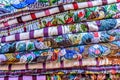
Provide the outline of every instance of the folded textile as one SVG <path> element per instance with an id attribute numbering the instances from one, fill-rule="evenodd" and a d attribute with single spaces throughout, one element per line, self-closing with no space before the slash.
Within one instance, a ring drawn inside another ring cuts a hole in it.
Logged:
<path id="1" fill-rule="evenodd" d="M 62 15 L 66 17 L 61 20 L 64 20 L 65 19 L 65 21 L 67 21 L 67 17 L 69 18 L 69 17 L 72 17 L 73 16 L 73 18 L 74 18 L 74 15 L 75 15 L 75 21 L 74 22 L 77 22 L 79 20 L 78 18 L 81 18 L 84 17 L 85 14 L 88 11 L 90 13 L 91 11 L 87 9 L 90 9 L 93 10 L 94 8 L 92 7 L 92 9 L 91 8 L 88 8 L 86 9 L 86 8 L 82 9 L 82 10 L 78 10 L 76 11 L 76 10 L 70 10 L 70 11 L 66 11 L 66 12 L 64 12 L 64 15 L 63 14 L 60 14 L 61 12 L 57 14 L 52 15 L 48 16 L 49 18 L 53 18 L 53 19 L 48 19 L 52 21 L 55 18 L 57 17 L 57 18 L 60 18 L 60 17 L 58 17 L 59 14 L 61 17 Z M 18 17 L 23 16 L 23 17 L 31 13 L 32 14 L 32 13 L 37 13 L 39 11 L 40 12 L 40 11 L 44 11 L 45 9 L 42 10 L 30 10 L 30 11 L 22 11 L 22 13 L 19 12 L 18 13 L 15 13 L 13 15 L 10 16 L 10 15 L 7 15 L 2 17 L 0 17 L 0 23 L 6 22 L 6 21 L 12 20 Z M 97 14 L 99 14 L 100 11 L 102 6 L 95 7 L 96 8 L 95 11 L 92 11 L 92 12 L 96 12 L 96 14 L 93 15 L 97 15 L 96 17 L 98 17 L 98 15 Z M 105 15 L 108 15 L 108 13 L 106 14 L 106 12 L 104 12 L 104 11 L 108 11 L 106 9 L 108 9 L 108 8 L 106 8 L 103 11 Z M 38 18 L 39 20 L 44 20 L 42 19 L 43 17 L 42 18 Z M 52 25 L 55 25 L 55 22 L 54 21 Z M 76 18 L 76 16 L 78 16 L 78 18 Z M 104 5 L 108 7 L 107 5 Z M 112 11 L 117 8 L 115 8 Z M 44 16 L 44 17 L 47 17 L 47 16 Z M 35 21 L 34 18 L 33 21 Z M 77 13 L 78 15 L 75 14 Z M 116 4 L 115 2 L 114 4 Z M 49 26 L 48 24 L 47 26 Z M 114 7 L 115 5 L 113 6 Z M 90 19 L 90 18 L 87 18 Z M 82 13 L 80 14 L 80 13 Z M 100 16 L 102 16 L 100 15 Z M 50 17 L 50 16 L 52 16 Z M 110 5 L 109 6 L 110 6 Z M 71 11 L 72 11 L 72 12 Z M 26 12 L 26 13 L 25 13 Z M 97 13 L 98 12 L 98 13 Z M 109 13 L 110 14 L 110 13 Z M 57 16 L 56 15 L 57 15 Z M 74 20 L 74 19 L 73 19 Z M 64 21 L 63 21 L 64 22 Z M 67 22 L 66 22 L 67 23 Z M 60 24 L 60 23 L 59 23 Z"/>
<path id="2" fill-rule="evenodd" d="M 0 11 L 0 15 L 4 15 L 10 13 L 14 13 L 20 11 L 26 10 L 37 9 L 41 9 L 47 7 L 58 5 L 63 4 L 74 2 L 76 0 L 51 0 L 53 1 L 45 0 L 31 0 L 33 1 L 29 0 L 23 0 L 25 1 L 14 0 L 16 1 L 12 0 L 2 0 L 0 1 L 1 5 L 0 6 L 2 7 Z M 89 1 L 87 0 L 81 0 L 78 2 Z"/>
<path id="3" fill-rule="evenodd" d="M 37 1 L 30 5 L 26 6 L 26 8 L 21 8 L 20 10 L 16 8 L 15 8 L 12 6 L 13 0 L 10 1 L 11 3 L 12 4 L 7 3 L 10 5 L 8 5 L 5 3 L 7 2 L 10 0 L 6 0 L 6 2 L 5 2 L 3 1 L 5 0 L 1 1 L 0 0 L 1 5 L 0 6 L 3 8 L 0 8 L 0 22 L 4 21 L 5 20 L 11 19 L 19 16 L 28 15 L 28 14 L 37 12 L 43 10 L 50 8 L 55 7 L 54 5 L 52 5 L 48 7 L 46 7 L 48 6 L 46 2 L 48 2 L 50 1 L 48 1 L 44 2 L 43 0 L 44 3 L 39 2 L 40 0 Z M 56 6 L 57 6 L 70 3 L 75 2 L 79 2 L 94 1 L 99 1 L 97 0 L 59 0 L 53 3 L 57 5 Z M 15 2 L 19 3 L 19 1 L 17 0 Z M 41 4 L 45 4 L 46 3 L 46 6 L 44 5 Z M 5 7 L 8 6 L 10 7 Z M 105 2 L 104 0 L 103 2 Z"/>
<path id="4" fill-rule="evenodd" d="M 26 79 L 33 80 L 81 80 L 79 79 L 84 80 L 119 80 L 120 76 L 120 74 L 90 74 L 92 75 L 86 74 L 77 74 L 73 73 L 65 75 L 66 74 L 61 73 L 57 75 L 56 74 L 50 75 L 39 75 L 35 76 L 37 75 L 26 76 L 22 75 L 23 76 L 8 76 L 10 77 L 7 76 L 0 78 L 0 80 L 28 80 Z"/>
<path id="5" fill-rule="evenodd" d="M 47 37 L 39 38 L 30 40 L 18 41 L 6 43 L 1 43 L 0 46 L 0 54 L 3 54 L 9 52 L 15 52 L 26 51 L 39 50 L 53 48 L 63 47 L 67 47 L 77 45 L 82 45 L 96 43 L 105 42 L 109 42 L 117 40 L 120 40 L 119 33 L 120 35 L 120 30 L 118 29 L 114 30 L 104 31 L 98 32 L 94 32 L 82 33 L 70 34 L 58 35 L 60 36 Z M 20 36 L 16 35 L 15 36 L 17 36 L 14 38 L 18 39 L 19 38 L 15 38 Z M 27 37 L 28 36 L 24 35 L 20 38 L 23 38 L 23 36 Z M 37 31 L 36 33 L 38 36 L 42 34 L 37 34 Z M 11 39 L 8 37 L 6 37 L 6 39 Z M 3 38 L 1 39 L 2 41 L 0 42 L 3 42 Z M 73 31 L 75 31 L 74 29 Z M 119 46 L 119 43 L 118 44 Z"/>
<path id="6" fill-rule="evenodd" d="M 23 1 L 15 0 L 16 1 L 10 0 L 0 0 L 0 80 L 119 80 L 120 78 L 120 20 L 120 0 L 21 0 Z"/>
<path id="7" fill-rule="evenodd" d="M 44 75 L 40 75 L 42 76 L 38 75 L 38 76 L 34 75 L 28 76 L 29 75 L 25 76 L 23 75 L 17 76 L 13 75 L 15 76 L 12 76 L 8 77 L 10 76 L 0 77 L 0 80 L 49 80 L 45 78 L 47 77 Z"/>
<path id="8" fill-rule="evenodd" d="M 50 70 L 46 70 L 45 72 L 45 69 L 42 73 L 42 70 L 37 70 L 36 71 L 37 73 L 37 71 L 40 72 L 41 71 L 41 74 L 59 74 L 60 72 L 66 74 L 71 74 L 69 73 L 73 74 L 71 73 L 76 74 L 102 74 L 100 73 L 105 74 L 113 74 L 120 73 L 120 68 L 117 64 L 116 66 L 96 66 L 88 67 L 90 66 L 76 68 L 67 68 L 59 69 L 55 70 L 57 69 Z M 19 72 L 22 72 L 18 74 L 20 74 L 23 72 L 21 71 Z M 25 70 L 26 72 L 28 71 L 26 70 Z M 34 72 L 36 70 L 33 70 Z M 9 72 L 9 73 L 13 74 L 10 72 Z M 30 71 L 32 72 L 32 70 Z M 16 70 L 15 72 L 17 72 Z M 3 72 L 4 74 L 4 71 Z"/>
<path id="9" fill-rule="evenodd" d="M 37 9 L 33 10 L 26 10 L 18 11 L 14 13 L 9 13 L 1 15 L 3 14 L 0 14 L 0 23 L 6 21 L 13 19 L 17 17 L 27 15 L 31 13 L 31 12 L 35 13 L 43 10 L 41 9 Z"/>
<path id="10" fill-rule="evenodd" d="M 120 41 L 114 41 L 116 39 L 119 40 L 119 35 L 117 35 L 117 34 L 120 34 L 118 33 L 115 35 L 114 31 L 113 34 L 111 33 L 111 34 L 109 34 L 109 35 L 106 34 L 105 36 L 105 33 L 100 32 L 102 33 L 101 36 L 99 36 L 99 40 L 98 37 L 96 37 L 94 36 L 94 34 L 93 35 L 91 34 L 91 36 L 89 35 L 89 33 L 82 36 L 80 39 L 80 34 L 66 34 L 66 35 L 61 35 L 61 36 L 47 37 L 47 38 L 39 38 L 34 40 L 25 40 L 25 41 L 11 42 L 11 43 L 2 43 L 0 44 L 0 54 L 11 53 L 11 52 L 22 52 L 22 53 L 27 53 L 22 51 L 28 51 L 29 54 L 29 51 L 33 51 L 33 50 L 43 50 L 44 49 L 58 48 L 59 49 L 59 48 L 70 47 L 70 46 L 81 45 L 81 46 L 76 46 L 76 49 L 77 47 L 82 47 L 83 46 L 83 50 L 85 47 L 84 46 L 87 46 L 87 45 L 84 44 L 91 44 L 91 45 L 88 45 L 88 46 L 92 46 L 92 44 L 91 43 L 99 43 L 99 42 L 111 42 L 111 43 L 105 43 L 103 45 L 105 44 L 106 45 L 107 44 L 107 46 L 109 46 L 108 48 L 110 48 L 110 46 L 112 47 L 114 46 L 115 47 L 115 46 L 118 46 L 119 49 L 119 46 L 120 46 Z M 111 42 L 112 40 L 110 38 L 111 35 L 115 39 L 113 40 L 114 42 Z M 97 38 L 97 41 L 96 41 L 96 38 Z M 92 38 L 91 36 L 93 36 Z M 95 37 L 94 39 L 93 37 Z M 99 44 L 97 44 L 98 46 Z M 112 46 L 111 44 L 113 44 Z M 99 47 L 101 47 L 100 45 Z M 114 36 L 113 35 L 114 34 Z M 106 35 L 108 35 L 106 36 Z M 116 36 L 114 37 L 114 36 Z M 105 50 L 106 50 L 107 48 Z M 99 34 L 98 34 L 99 35 Z M 110 45 L 109 45 L 110 44 Z M 104 51 L 103 52 L 104 52 Z"/>
<path id="11" fill-rule="evenodd" d="M 23 2 L 18 0 L 14 1 L 15 0 L 2 0 L 0 1 L 1 5 L 0 6 L 3 8 L 0 8 L 0 17 L 6 15 L 8 15 L 12 13 L 14 14 L 14 13 L 22 11 L 20 12 L 22 12 L 26 10 L 30 10 L 28 11 L 32 10 L 36 10 L 37 9 L 38 10 L 46 8 L 54 7 L 58 5 L 69 3 L 74 2 L 74 1 L 77 2 L 81 2 L 92 1 L 96 1 L 94 0 L 57 0 L 53 1 L 55 0 L 50 1 L 48 0 L 49 1 L 45 0 L 47 1 L 43 0 L 37 0 L 27 1 L 23 1 Z"/>
<path id="12" fill-rule="evenodd" d="M 77 60 L 64 60 L 59 62 L 59 61 L 46 62 L 42 63 L 31 63 L 27 64 L 29 63 L 23 64 L 4 64 L 2 65 L 1 63 L 0 68 L 0 70 L 10 70 L 8 71 L 13 70 L 19 70 L 34 69 L 41 69 L 45 70 L 49 69 L 53 69 L 68 68 L 73 68 L 83 66 L 100 66 L 104 65 L 102 66 L 111 65 L 119 65 L 120 63 L 119 57 L 114 57 L 116 56 L 112 57 L 106 57 L 96 58 L 92 58 Z"/>
<path id="13" fill-rule="evenodd" d="M 106 1 L 100 0 L 98 1 L 92 1 L 88 2 L 78 3 L 75 2 L 71 4 L 61 5 L 57 7 L 52 8 L 42 11 L 35 13 L 30 13 L 29 15 L 21 16 L 18 17 L 14 19 L 7 21 L 1 23 L 0 26 L 1 27 L 3 27 L 19 23 L 23 23 L 27 21 L 35 20 L 35 19 L 43 17 L 52 15 L 53 14 L 65 11 L 84 8 L 88 7 L 92 7 L 94 8 L 89 8 L 85 9 L 89 12 L 84 11 L 84 9 L 82 10 L 81 11 L 78 17 L 77 15 L 78 15 L 76 12 L 75 20 L 79 18 L 79 20 L 76 21 L 79 21 L 80 20 L 80 22 L 82 17 L 82 20 L 87 19 L 91 20 L 92 19 L 100 19 L 107 18 L 112 15 L 118 12 L 119 12 L 119 5 L 120 3 L 116 4 L 107 5 L 102 7 L 94 7 L 92 6 L 96 6 L 104 4 L 108 4 L 112 3 L 119 2 L 119 0 L 118 1 L 114 0 L 111 1 L 111 0 L 110 1 L 108 0 L 108 2 Z M 72 21 L 72 19 L 69 15 L 70 18 L 68 18 L 67 23 Z M 111 12 L 111 15 L 106 15 L 109 14 L 110 14 Z M 82 14 L 87 13 L 84 15 Z M 94 12 L 95 11 L 97 12 Z"/>
<path id="14" fill-rule="evenodd" d="M 76 44 L 86 44 L 93 43 L 104 42 L 108 42 L 116 40 L 119 40 L 120 29 L 110 30 L 106 31 L 94 32 L 78 33 L 74 34 L 66 34 L 68 33 L 72 33 L 71 31 L 67 30 L 62 30 L 62 27 L 60 26 L 58 27 L 56 27 L 52 28 L 54 27 L 46 28 L 42 29 L 28 32 L 22 33 L 18 33 L 14 35 L 7 36 L 0 38 L 0 42 L 5 42 L 18 41 L 22 40 L 31 39 L 42 37 L 44 36 L 45 37 L 51 36 L 60 35 L 60 36 L 63 40 L 65 36 L 66 39 L 69 39 Z M 77 39 L 77 41 L 73 41 L 76 39 Z M 73 29 L 73 33 L 75 32 Z"/>
<path id="15" fill-rule="evenodd" d="M 62 48 L 51 49 L 45 50 L 34 51 L 26 52 L 25 51 L 23 52 L 10 53 L 4 54 L 0 54 L 0 61 L 2 64 L 5 63 L 13 63 L 13 64 L 18 62 L 23 63 L 39 62 L 54 61 L 69 60 L 76 59 L 80 60 L 79 59 L 95 57 L 99 57 L 112 56 L 120 56 L 119 54 L 120 52 L 120 41 L 113 41 L 115 42 L 107 43 L 95 44 L 89 45 L 85 45 L 72 47 Z M 20 46 L 22 50 L 22 47 L 25 47 L 25 45 L 21 44 L 23 46 Z M 0 51 L 3 50 L 2 48 Z M 11 47 L 10 50 L 12 50 Z M 6 49 L 5 47 L 4 49 Z"/>
<path id="16" fill-rule="evenodd" d="M 78 32 L 83 32 L 94 31 L 98 31 L 109 30 L 119 28 L 120 24 L 120 19 L 104 19 L 106 20 L 101 20 L 86 22 L 77 23 L 65 25 L 60 25 L 56 26 L 48 27 L 49 28 L 47 29 L 52 28 L 52 30 L 56 29 L 57 26 L 58 30 L 61 30 L 62 33 L 63 29 L 65 31 L 75 32 L 73 33 Z M 5 27 L 6 28 L 0 30 L 0 37 L 11 35 L 17 33 L 27 32 L 33 30 L 39 30 L 43 27 L 39 27 L 43 24 L 39 24 L 41 23 L 37 21 L 38 22 L 29 22 L 29 24 L 27 23 L 24 25 L 20 25 L 16 27 L 13 27 L 15 26 L 9 28 L 8 26 L 7 28 Z"/>
<path id="17" fill-rule="evenodd" d="M 118 65 L 114 65 L 116 66 L 91 66 L 93 67 L 88 66 L 76 68 L 68 68 L 54 69 L 48 70 L 36 69 L 24 70 L 20 70 L 6 71 L 2 70 L 0 71 L 0 75 L 2 75 L 2 77 L 7 76 L 5 75 L 10 76 L 11 76 L 15 74 L 16 76 L 23 75 L 48 75 L 57 74 L 55 75 L 64 74 L 64 75 L 71 74 L 87 74 L 85 75 L 90 74 L 102 74 L 100 73 L 105 74 L 113 74 L 120 73 L 120 66 Z"/>

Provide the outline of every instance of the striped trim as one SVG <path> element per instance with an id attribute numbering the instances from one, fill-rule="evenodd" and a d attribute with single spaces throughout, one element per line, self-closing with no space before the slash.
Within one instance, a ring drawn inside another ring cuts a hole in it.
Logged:
<path id="1" fill-rule="evenodd" d="M 10 35 L 10 27 L 7 28 L 8 35 Z"/>
<path id="2" fill-rule="evenodd" d="M 99 66 L 99 62 L 97 57 L 96 60 L 96 65 Z"/>
<path id="3" fill-rule="evenodd" d="M 21 34 L 17 33 L 15 35 L 15 40 L 18 41 L 20 40 L 20 35 Z"/>
<path id="4" fill-rule="evenodd" d="M 63 12 L 64 10 L 64 9 L 63 5 L 59 5 L 58 7 L 60 12 Z"/>
<path id="5" fill-rule="evenodd" d="M 33 30 L 29 32 L 30 34 L 29 35 L 31 39 L 34 38 L 34 30 Z"/>
<path id="6" fill-rule="evenodd" d="M 79 65 L 82 66 L 82 59 L 79 60 Z"/>
<path id="7" fill-rule="evenodd" d="M 19 23 L 23 23 L 22 17 L 20 16 L 21 17 L 17 17 L 18 24 Z"/>
<path id="8" fill-rule="evenodd" d="M 32 19 L 35 20 L 36 18 L 36 17 L 35 13 L 32 13 L 30 14 Z"/>
<path id="9" fill-rule="evenodd" d="M 25 67 L 28 71 L 29 68 L 28 63 L 26 63 L 25 66 Z"/>
<path id="10" fill-rule="evenodd" d="M 46 68 L 46 63 L 42 63 L 44 71 Z"/>
<path id="11" fill-rule="evenodd" d="M 62 61 L 60 62 L 61 68 L 64 68 L 64 61 Z"/>
<path id="12" fill-rule="evenodd" d="M 9 80 L 9 78 L 10 77 L 6 76 L 5 75 L 4 80 Z"/>
<path id="13" fill-rule="evenodd" d="M 119 21 L 120 19 L 105 19 L 106 20 L 101 20 L 86 22 L 78 23 L 75 25 L 78 25 L 82 26 L 80 25 L 83 24 L 87 26 L 87 32 L 91 31 L 89 32 L 94 31 L 92 29 L 95 28 L 94 30 L 95 31 L 101 31 L 103 30 L 99 30 L 99 29 L 99 26 L 100 28 L 102 23 L 99 22 L 104 21 L 110 20 L 113 21 L 111 20 L 115 21 L 116 20 L 117 22 L 116 28 L 114 25 L 114 29 L 119 27 L 120 26 L 119 22 L 120 23 Z M 11 27 L 5 27 L 1 29 L 0 30 L 2 33 L 3 31 L 7 33 L 2 34 L 1 32 L 0 37 L 5 36 L 7 36 L 12 35 L 16 33 L 20 33 L 30 31 L 35 29 L 36 31 L 36 28 L 33 28 L 29 30 L 28 27 L 29 26 L 25 26 L 28 24 L 25 25 L 24 23 L 22 26 L 24 27 L 22 27 L 18 25 L 18 27 L 20 27 L 19 30 L 12 32 L 14 31 L 10 32 L 10 31 L 14 29 L 16 29 L 13 25 L 11 29 Z M 68 25 L 66 24 L 67 25 L 54 26 L 57 27 L 58 31 L 58 34 L 65 33 L 63 32 L 70 28 L 70 25 L 74 25 L 76 24 L 75 23 L 73 24 Z M 75 30 L 74 33 L 79 32 L 78 30 Z M 44 27 L 49 29 L 47 30 L 49 30 L 50 27 L 45 27 L 47 26 Z M 106 22 L 106 24 L 111 24 L 108 22 Z M 54 29 L 54 27 L 52 27 L 50 28 Z M 36 27 L 38 26 L 34 26 L 32 27 Z M 38 30 L 40 30 L 39 27 Z M 96 28 L 97 28 L 98 28 L 97 30 Z M 23 30 L 24 28 L 24 32 Z M 62 28 L 62 32 L 61 30 Z M 91 26 L 92 25 L 94 26 Z"/>
<path id="14" fill-rule="evenodd" d="M 84 72 L 85 71 L 92 71 L 92 72 L 96 71 L 101 72 L 101 71 L 105 71 L 108 72 L 106 71 L 110 72 L 108 71 L 113 70 L 120 71 L 120 66 L 119 65 L 115 65 L 111 66 L 91 66 L 79 67 L 65 68 L 55 69 L 43 70 L 40 72 L 38 72 L 42 69 L 27 70 L 26 69 L 24 73 L 22 73 L 23 70 L 8 71 L 4 71 L 0 72 L 0 75 L 5 75 L 9 76 L 17 74 L 15 75 L 30 75 L 34 74 L 32 77 L 34 76 L 35 79 L 35 76 L 41 74 L 41 75 L 46 74 L 48 74 L 45 72 L 51 72 L 51 74 L 55 72 L 57 72 L 61 71 L 65 73 L 65 74 L 69 73 L 70 70 L 71 72 L 74 71 L 78 70 L 79 73 L 82 73 L 81 70 Z"/>
<path id="15" fill-rule="evenodd" d="M 23 76 L 19 76 L 18 79 L 19 80 L 23 80 Z"/>
<path id="16" fill-rule="evenodd" d="M 49 16 L 50 15 L 50 11 L 48 10 L 46 10 L 44 11 L 46 16 Z"/>
<path id="17" fill-rule="evenodd" d="M 73 6 L 76 11 L 78 8 L 79 8 L 77 2 L 73 2 Z"/>
<path id="18" fill-rule="evenodd" d="M 46 77 L 46 75 L 36 75 L 24 76 L 25 75 L 17 76 L 12 76 L 14 75 L 11 76 L 7 77 L 9 76 L 1 77 L 0 76 L 0 80 L 28 80 L 26 79 L 31 80 L 47 80 Z"/>
<path id="19" fill-rule="evenodd" d="M 44 33 L 43 31 L 44 35 L 44 36 L 48 37 L 49 33 L 48 35 L 48 29 L 50 28 L 45 28 L 43 29 Z"/>
<path id="20" fill-rule="evenodd" d="M 63 32 L 57 31 L 59 30 L 55 27 L 49 27 L 51 28 L 46 28 L 42 29 L 29 32 L 23 33 L 22 34 L 18 33 L 14 35 L 4 37 L 0 38 L 1 41 L 0 42 L 5 42 L 16 41 L 30 39 L 42 37 L 44 36 L 45 37 L 52 36 L 55 35 L 53 36 L 60 34 L 66 34 L 66 33 L 70 34 L 71 33 L 70 29 L 68 32 L 68 29 L 65 30 L 64 26 L 62 30 L 64 30 L 64 32 L 62 31 Z M 90 32 L 96 36 L 94 37 L 99 37 L 99 34 L 101 34 L 101 32 L 103 32 L 107 34 L 109 33 L 107 33 L 108 31 L 100 31 L 98 32 Z M 116 32 L 120 33 L 119 30 L 120 32 L 120 29 L 116 29 L 114 30 L 108 30 L 111 31 L 116 31 Z M 115 40 L 119 40 L 119 38 L 115 38 Z M 109 39 L 108 41 L 104 41 L 106 42 L 110 42 Z M 88 32 L 84 32 L 87 34 L 88 34 Z M 83 33 L 78 33 L 81 34 L 85 34 Z M 26 36 L 24 35 L 29 34 Z M 116 37 L 119 35 L 114 36 Z M 25 36 L 24 37 L 24 38 L 21 37 Z M 39 34 L 37 33 L 40 32 Z M 106 37 L 105 35 L 104 38 Z M 51 30 L 52 29 L 54 30 Z M 31 37 L 28 37 L 29 36 Z"/>
<path id="21" fill-rule="evenodd" d="M 62 31 L 62 26 L 58 26 L 60 27 L 57 27 L 58 33 L 58 35 L 62 35 L 63 31 L 62 33 L 63 29 Z"/>
<path id="22" fill-rule="evenodd" d="M 36 75 L 32 75 L 32 80 L 37 80 L 37 79 Z"/>
<path id="23" fill-rule="evenodd" d="M 107 0 L 102 0 L 102 4 L 104 5 L 108 4 Z"/>
<path id="24" fill-rule="evenodd" d="M 28 31 L 26 29 L 26 27 L 24 23 L 24 32 Z"/>
<path id="25" fill-rule="evenodd" d="M 9 72 L 10 71 L 12 66 L 12 65 L 11 63 L 8 67 Z"/>
<path id="26" fill-rule="evenodd" d="M 6 42 L 6 37 L 2 37 L 1 40 L 1 42 Z"/>
<path id="27" fill-rule="evenodd" d="M 26 66 L 27 64 L 27 67 L 23 67 L 23 69 L 21 67 L 20 70 L 22 70 L 35 69 L 45 69 L 43 70 L 50 69 L 60 69 L 61 67 L 64 68 L 71 68 L 77 66 L 75 67 L 80 67 L 80 66 L 84 67 L 85 66 L 100 66 L 107 65 L 107 66 L 110 65 L 120 65 L 120 62 L 115 63 L 117 62 L 114 60 L 117 60 L 118 62 L 119 58 L 120 57 L 111 57 L 113 58 L 110 57 L 106 58 L 99 58 L 99 61 L 95 61 L 97 60 L 95 59 L 97 58 L 87 59 L 82 59 L 82 64 L 81 66 L 80 60 L 68 60 L 70 61 L 67 60 L 67 63 L 63 63 L 66 62 L 66 60 L 64 60 L 62 64 L 65 66 L 59 65 L 54 66 L 54 68 L 50 68 L 52 67 L 52 65 L 50 66 L 48 65 L 52 63 L 36 63 L 22 64 L 20 65 Z M 0 71 L 1 70 L 5 69 L 4 70 L 9 70 L 10 71 L 8 68 L 9 67 L 4 68 L 4 66 L 8 66 L 10 65 L 4 64 L 4 65 L 3 67 L 1 63 Z M 12 69 L 12 67 L 14 67 L 18 65 L 19 64 L 12 64 L 12 65 L 11 70 L 13 70 L 15 69 Z M 30 66 L 37 65 L 39 64 L 41 67 L 42 65 L 42 68 L 40 67 L 38 68 L 38 66 L 34 66 L 34 68 Z M 62 62 L 55 61 L 55 63 L 61 64 L 60 63 Z M 86 63 L 86 62 L 90 61 L 93 63 L 88 63 L 90 64 Z M 104 61 L 105 63 L 100 64 L 101 61 Z M 19 66 L 17 69 L 14 70 L 17 70 L 19 70 Z M 99 62 L 99 65 L 98 64 L 98 62 Z M 46 67 L 47 65 L 47 69 Z M 107 61 L 109 62 L 106 62 Z M 73 64 L 74 63 L 76 64 Z M 68 67 L 65 67 L 66 66 Z"/>
<path id="28" fill-rule="evenodd" d="M 91 1 L 88 2 L 88 7 L 92 7 L 93 5 Z"/>
<path id="29" fill-rule="evenodd" d="M 3 23 L 4 25 L 4 27 L 10 26 L 9 25 L 7 21 Z"/>
<path id="30" fill-rule="evenodd" d="M 114 74 L 104 73 L 105 72 L 102 73 L 88 73 L 90 72 L 86 73 L 78 73 L 77 71 L 75 75 L 75 71 L 73 75 L 75 77 L 72 77 L 72 78 L 68 76 L 66 78 L 66 75 L 71 75 L 71 72 L 67 73 L 69 74 L 64 74 L 60 75 L 59 73 L 59 78 L 57 77 L 54 78 L 55 75 L 56 77 L 56 72 L 55 74 L 51 74 L 50 76 L 50 74 L 46 75 L 41 75 L 35 76 L 36 78 L 36 80 L 82 80 L 80 79 L 85 80 L 96 80 L 98 79 L 96 79 L 92 79 L 91 76 L 95 75 L 93 76 L 97 76 L 95 77 L 98 78 L 98 77 L 100 78 L 98 80 L 102 80 L 104 79 L 102 78 L 105 77 L 104 80 L 118 80 L 120 79 L 119 74 L 120 76 L 119 72 L 118 74 Z M 18 76 L 24 78 L 20 80 L 34 80 L 34 79 L 30 78 L 33 76 L 27 76 L 21 75 L 23 76 Z M 17 76 L 13 77 L 15 76 L 11 77 L 8 77 L 8 80 L 19 80 L 21 79 L 17 79 L 19 78 Z M 5 80 L 5 78 L 0 78 L 0 80 Z M 100 77 L 99 76 L 99 75 L 97 74 L 100 74 Z M 101 77 L 102 79 L 100 79 Z"/>

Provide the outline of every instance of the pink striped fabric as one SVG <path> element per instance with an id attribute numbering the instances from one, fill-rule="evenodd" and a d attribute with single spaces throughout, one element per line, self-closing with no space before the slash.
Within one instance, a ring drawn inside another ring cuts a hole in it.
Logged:
<path id="1" fill-rule="evenodd" d="M 46 80 L 46 76 L 44 75 L 42 75 L 38 76 L 35 75 L 31 76 L 15 76 L 11 77 L 5 76 L 7 77 L 0 78 L 0 80 Z"/>

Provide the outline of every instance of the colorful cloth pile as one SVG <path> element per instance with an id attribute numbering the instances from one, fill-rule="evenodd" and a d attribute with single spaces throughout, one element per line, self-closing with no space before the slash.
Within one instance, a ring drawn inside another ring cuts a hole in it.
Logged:
<path id="1" fill-rule="evenodd" d="M 0 80 L 120 80 L 120 27 L 120 0 L 20 0 L 0 0 Z"/>

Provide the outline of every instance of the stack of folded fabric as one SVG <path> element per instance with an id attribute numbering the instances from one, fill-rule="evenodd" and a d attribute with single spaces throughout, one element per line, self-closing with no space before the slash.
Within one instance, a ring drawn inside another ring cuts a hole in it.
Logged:
<path id="1" fill-rule="evenodd" d="M 21 1 L 17 0 L 0 0 L 0 80 L 120 80 L 120 58 L 119 60 L 120 52 L 120 4 L 120 0 L 25 0 Z"/>

